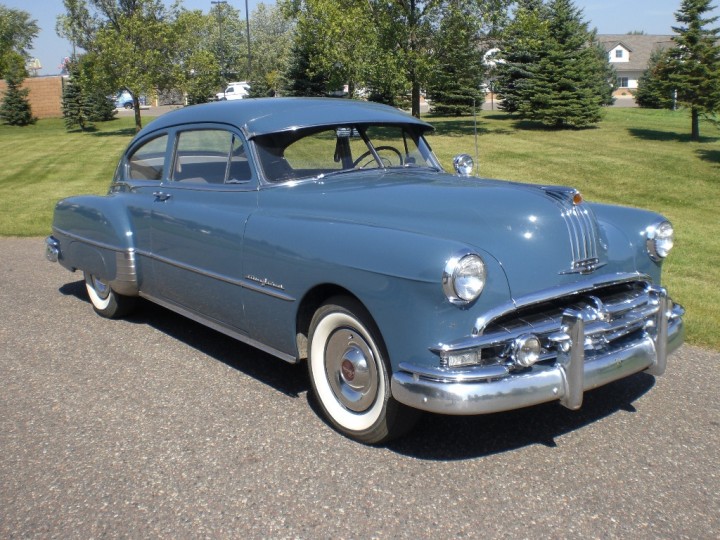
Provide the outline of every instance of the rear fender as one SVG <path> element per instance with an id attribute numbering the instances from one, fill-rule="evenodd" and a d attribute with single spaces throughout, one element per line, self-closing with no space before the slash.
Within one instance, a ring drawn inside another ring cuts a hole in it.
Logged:
<path id="1" fill-rule="evenodd" d="M 126 210 L 115 203 L 113 197 L 89 196 L 79 196 L 62 200 L 56 205 L 53 224 L 53 236 L 58 240 L 60 252 L 58 262 L 70 270 L 82 270 L 109 282 L 112 289 L 121 294 L 134 295 L 138 294 L 138 281 L 133 236 Z"/>

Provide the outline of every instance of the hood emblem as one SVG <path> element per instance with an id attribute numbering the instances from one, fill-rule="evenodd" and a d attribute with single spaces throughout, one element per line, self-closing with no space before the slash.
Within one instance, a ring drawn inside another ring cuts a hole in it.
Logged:
<path id="1" fill-rule="evenodd" d="M 561 275 L 571 274 L 575 273 L 584 274 L 588 274 L 593 272 L 599 268 L 605 266 L 606 262 L 601 262 L 597 257 L 593 257 L 588 259 L 573 261 L 570 269 L 560 272 Z"/>

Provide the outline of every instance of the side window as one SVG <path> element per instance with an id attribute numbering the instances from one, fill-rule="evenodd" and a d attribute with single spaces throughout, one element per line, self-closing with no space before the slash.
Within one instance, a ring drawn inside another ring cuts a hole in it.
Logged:
<path id="1" fill-rule="evenodd" d="M 242 140 L 232 133 L 224 130 L 203 129 L 179 132 L 176 148 L 173 172 L 173 180 L 184 183 L 207 184 L 239 183 L 248 182 L 252 176 Z"/>
<path id="2" fill-rule="evenodd" d="M 129 157 L 127 173 L 129 179 L 136 180 L 162 180 L 165 167 L 165 155 L 168 139 L 168 135 L 162 135 L 144 144 L 139 148 Z"/>
<path id="3" fill-rule="evenodd" d="M 252 177 L 251 169 L 248 160 L 244 143 L 239 137 L 233 135 L 232 148 L 229 158 L 228 171 L 226 183 L 245 183 L 250 181 Z"/>

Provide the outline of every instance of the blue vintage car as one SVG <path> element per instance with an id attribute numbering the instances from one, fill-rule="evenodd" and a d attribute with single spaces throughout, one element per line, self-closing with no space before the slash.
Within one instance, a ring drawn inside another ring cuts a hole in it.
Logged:
<path id="1" fill-rule="evenodd" d="M 328 421 L 343 434 L 366 443 L 380 443 L 410 430 L 420 411 L 457 415 L 493 413 L 556 400 L 574 410 L 581 406 L 584 392 L 643 370 L 658 376 L 665 370 L 667 355 L 683 343 L 683 311 L 660 285 L 661 265 L 673 246 L 673 227 L 661 215 L 637 209 L 589 203 L 573 188 L 524 184 L 471 177 L 472 161 L 466 154 L 455 159 L 455 175 L 443 170 L 424 136 L 432 129 L 427 123 L 386 106 L 348 100 L 290 99 L 235 100 L 185 108 L 157 118 L 135 137 L 120 160 L 107 196 L 75 196 L 58 202 L 51 235 L 46 242 L 47 257 L 70 270 L 82 270 L 93 307 L 104 318 L 126 316 L 141 296 L 292 363 L 306 360 L 313 392 Z"/>

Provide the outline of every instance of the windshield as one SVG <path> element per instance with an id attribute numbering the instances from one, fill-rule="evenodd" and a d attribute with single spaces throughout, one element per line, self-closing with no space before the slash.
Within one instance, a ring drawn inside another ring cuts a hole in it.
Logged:
<path id="1" fill-rule="evenodd" d="M 401 125 L 344 125 L 338 126 L 315 128 L 264 135 L 256 138 L 255 142 L 264 176 L 269 182 L 280 182 L 310 178 L 315 178 L 346 171 L 376 169 L 423 167 L 440 170 L 440 165 L 420 132 L 415 126 Z"/>

